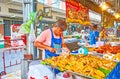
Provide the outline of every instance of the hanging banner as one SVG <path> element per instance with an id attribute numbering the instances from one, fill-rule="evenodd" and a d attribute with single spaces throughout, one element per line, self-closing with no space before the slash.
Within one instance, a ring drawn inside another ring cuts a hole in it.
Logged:
<path id="1" fill-rule="evenodd" d="M 114 26 L 114 21 L 113 16 L 109 14 L 110 15 L 106 14 L 103 14 L 102 17 L 103 17 L 102 21 L 101 25 L 102 24 L 101 26 L 106 28 L 110 28 Z M 108 18 L 108 16 L 109 16 L 109 17 Z"/>
<path id="2" fill-rule="evenodd" d="M 78 23 L 85 25 L 89 25 L 90 24 L 89 15 L 89 9 L 86 7 L 85 7 L 81 4 L 75 0 L 66 0 L 66 16 L 67 22 L 71 22 Z"/>

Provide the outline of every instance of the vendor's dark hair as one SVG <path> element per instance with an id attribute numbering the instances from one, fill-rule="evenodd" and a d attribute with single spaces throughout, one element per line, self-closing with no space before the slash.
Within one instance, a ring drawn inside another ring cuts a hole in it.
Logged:
<path id="1" fill-rule="evenodd" d="M 93 28 L 96 28 L 96 30 L 98 26 L 99 25 L 95 24 L 94 23 Z"/>
<path id="2" fill-rule="evenodd" d="M 60 19 L 58 20 L 54 23 L 55 28 L 56 27 L 60 27 L 63 31 L 66 30 L 67 26 L 67 24 L 65 20 L 64 19 Z"/>

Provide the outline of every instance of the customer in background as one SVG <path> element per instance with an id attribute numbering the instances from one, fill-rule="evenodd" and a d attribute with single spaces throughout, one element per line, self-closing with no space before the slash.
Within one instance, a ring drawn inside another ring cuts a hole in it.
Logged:
<path id="1" fill-rule="evenodd" d="M 95 23 L 92 27 L 91 25 L 90 38 L 90 45 L 95 45 L 98 40 L 99 34 L 99 32 L 97 30 L 98 27 Z"/>
<path id="2" fill-rule="evenodd" d="M 120 37 L 120 26 L 118 26 L 116 36 L 119 37 Z"/>
<path id="3" fill-rule="evenodd" d="M 100 39 L 102 40 L 106 40 L 108 35 L 107 36 L 107 32 L 105 28 L 103 27 L 101 32 L 100 33 Z"/>
<path id="4" fill-rule="evenodd" d="M 85 35 L 86 37 L 85 30 L 81 30 L 81 38 L 80 42 L 83 43 L 85 43 L 86 40 Z"/>

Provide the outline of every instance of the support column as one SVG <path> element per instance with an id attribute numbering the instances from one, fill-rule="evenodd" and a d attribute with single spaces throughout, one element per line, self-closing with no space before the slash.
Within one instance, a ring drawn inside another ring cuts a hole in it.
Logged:
<path id="1" fill-rule="evenodd" d="M 24 59 L 22 60 L 21 67 L 21 79 L 27 79 L 28 75 L 27 75 L 29 67 L 30 60 L 31 61 L 32 61 L 34 57 L 35 60 L 35 55 L 34 52 L 35 54 L 34 49 L 33 41 L 31 44 L 30 37 L 29 39 L 30 34 L 27 34 L 27 47 L 26 45 L 27 49 L 24 55 Z M 30 20 L 30 13 L 34 11 L 33 9 L 34 5 L 34 0 L 23 0 L 23 22 L 26 23 L 27 23 L 28 20 Z M 34 28 L 34 24 L 31 24 L 30 28 L 33 30 Z M 31 51 L 32 48 L 33 51 Z"/>

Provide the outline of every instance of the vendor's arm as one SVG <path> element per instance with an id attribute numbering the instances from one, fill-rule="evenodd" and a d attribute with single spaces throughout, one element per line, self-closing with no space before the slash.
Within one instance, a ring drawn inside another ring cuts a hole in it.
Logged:
<path id="1" fill-rule="evenodd" d="M 38 36 L 34 43 L 34 47 L 35 46 L 40 49 L 45 49 L 50 51 L 51 52 L 55 52 L 57 50 L 51 47 L 50 46 L 50 40 L 47 39 L 49 39 L 49 35 L 48 37 L 47 32 L 50 30 L 45 30 L 47 31 L 43 31 L 40 35 L 41 36 Z"/>
<path id="2" fill-rule="evenodd" d="M 42 43 L 43 42 L 35 41 L 34 43 L 34 47 L 35 46 L 41 49 L 45 49 L 50 51 L 51 52 L 55 52 L 57 50 L 49 46 Z"/>

